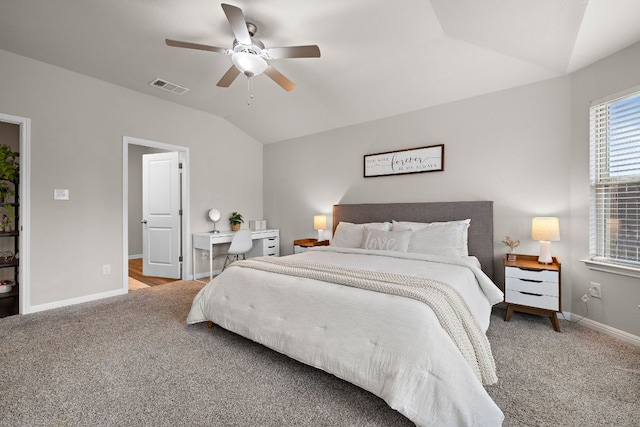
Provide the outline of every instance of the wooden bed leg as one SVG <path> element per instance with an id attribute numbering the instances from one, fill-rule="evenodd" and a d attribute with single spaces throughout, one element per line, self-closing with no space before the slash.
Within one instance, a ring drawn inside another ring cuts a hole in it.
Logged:
<path id="1" fill-rule="evenodd" d="M 214 324 L 212 321 L 207 321 L 207 327 L 209 328 L 213 328 Z"/>

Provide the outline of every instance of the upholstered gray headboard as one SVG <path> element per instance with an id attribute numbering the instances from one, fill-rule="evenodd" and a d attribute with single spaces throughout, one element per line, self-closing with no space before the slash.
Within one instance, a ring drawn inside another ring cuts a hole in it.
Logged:
<path id="1" fill-rule="evenodd" d="M 333 232 L 340 221 L 355 223 L 397 221 L 427 222 L 471 219 L 468 235 L 468 242 L 469 254 L 477 257 L 481 264 L 483 270 L 489 277 L 493 278 L 494 261 L 493 244 L 493 201 L 470 201 L 466 202 L 440 202 L 404 203 L 347 204 L 333 205 Z"/>

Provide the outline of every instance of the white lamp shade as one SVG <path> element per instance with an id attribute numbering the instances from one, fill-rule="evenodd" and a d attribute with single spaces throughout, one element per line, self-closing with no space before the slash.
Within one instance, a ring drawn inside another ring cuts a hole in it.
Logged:
<path id="1" fill-rule="evenodd" d="M 531 236 L 532 240 L 543 241 L 560 241 L 559 223 L 558 218 L 554 217 L 536 217 L 532 219 L 532 229 Z"/>
<path id="2" fill-rule="evenodd" d="M 261 57 L 257 55 L 246 52 L 237 52 L 232 55 L 232 61 L 236 67 L 244 74 L 250 77 L 256 76 L 264 72 L 268 65 L 266 61 Z"/>
<path id="3" fill-rule="evenodd" d="M 314 218 L 314 230 L 326 230 L 327 228 L 327 216 L 325 215 L 315 215 Z"/>
<path id="4" fill-rule="evenodd" d="M 314 218 L 314 230 L 318 230 L 318 241 L 322 241 L 323 239 L 323 230 L 327 230 L 327 216 L 325 215 L 315 215 Z"/>

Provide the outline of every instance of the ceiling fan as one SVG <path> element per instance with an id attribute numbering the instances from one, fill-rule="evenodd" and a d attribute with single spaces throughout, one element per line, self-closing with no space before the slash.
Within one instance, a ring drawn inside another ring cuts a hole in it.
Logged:
<path id="1" fill-rule="evenodd" d="M 296 85 L 266 61 L 285 58 L 303 58 L 320 57 L 320 51 L 317 45 L 265 48 L 264 44 L 258 39 L 253 37 L 257 30 L 256 25 L 245 20 L 242 10 L 238 7 L 223 3 L 221 5 L 235 37 L 232 48 L 228 49 L 212 46 L 188 42 L 166 39 L 166 44 L 169 46 L 223 53 L 231 56 L 233 64 L 217 83 L 218 87 L 229 87 L 236 77 L 241 73 L 250 78 L 264 73 L 285 90 L 292 91 Z"/>

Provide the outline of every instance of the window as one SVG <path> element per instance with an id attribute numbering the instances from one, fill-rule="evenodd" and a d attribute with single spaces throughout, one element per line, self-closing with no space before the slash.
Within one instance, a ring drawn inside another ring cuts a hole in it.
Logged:
<path id="1" fill-rule="evenodd" d="M 590 177 L 591 181 L 590 222 L 590 260 L 606 263 L 619 264 L 634 268 L 640 268 L 640 92 L 636 92 L 591 106 L 590 113 Z"/>

